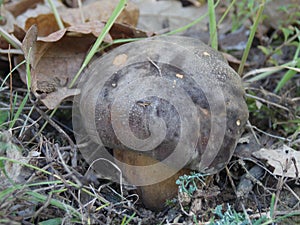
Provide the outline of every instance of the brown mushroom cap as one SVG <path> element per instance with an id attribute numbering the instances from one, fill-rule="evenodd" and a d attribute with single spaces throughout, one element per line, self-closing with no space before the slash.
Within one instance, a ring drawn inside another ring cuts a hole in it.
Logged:
<path id="1" fill-rule="evenodd" d="M 150 177 L 145 181 L 130 181 L 133 185 L 142 186 L 158 183 L 175 174 L 182 168 L 187 168 L 209 174 L 215 173 L 222 169 L 230 159 L 248 118 L 247 106 L 244 99 L 244 92 L 240 78 L 229 66 L 221 53 L 217 52 L 200 41 L 191 38 L 171 36 L 173 37 L 157 37 L 122 45 L 92 63 L 83 76 L 81 95 L 75 98 L 74 117 L 74 129 L 77 134 L 77 142 L 81 143 L 91 141 L 87 147 L 80 149 L 87 161 L 94 164 L 94 168 L 105 176 L 115 177 L 115 181 L 120 181 L 110 163 L 106 159 L 116 162 L 122 169 L 147 174 L 151 170 L 155 175 L 160 166 L 173 169 L 169 173 L 169 169 L 160 169 L 161 175 Z M 130 151 L 145 155 L 152 158 L 158 162 L 150 165 L 138 166 L 115 159 L 109 149 L 114 149 Z M 94 161 L 98 159 L 103 161 Z"/>

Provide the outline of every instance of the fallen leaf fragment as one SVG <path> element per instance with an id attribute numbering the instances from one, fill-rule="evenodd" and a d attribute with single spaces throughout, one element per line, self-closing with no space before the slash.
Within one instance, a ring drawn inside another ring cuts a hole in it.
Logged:
<path id="1" fill-rule="evenodd" d="M 93 33 L 97 37 L 101 33 L 103 26 L 103 22 L 108 20 L 111 14 L 118 3 L 119 2 L 115 0 L 111 1 L 101 0 L 102 1 L 97 1 L 87 5 L 83 6 L 82 9 L 76 8 L 73 9 L 69 8 L 63 8 L 59 10 L 59 14 L 66 28 L 70 30 L 67 31 L 75 31 L 79 33 Z M 34 17 L 31 17 L 26 20 L 24 29 L 27 30 L 33 25 L 37 25 L 38 29 L 38 36 L 43 37 L 47 36 L 59 30 L 55 17 L 53 13 L 46 14 L 40 14 Z M 137 23 L 139 14 L 138 8 L 132 3 L 129 2 L 116 21 L 118 23 L 129 25 L 135 27 Z M 84 16 L 84 21 L 82 21 L 81 16 L 81 9 Z"/>
<path id="2" fill-rule="evenodd" d="M 3 37 L 6 35 L 11 39 L 11 41 L 15 43 L 15 45 L 11 45 L 11 47 L 14 46 L 17 48 L 19 41 L 23 39 L 25 35 L 24 31 L 17 26 L 15 24 L 15 19 L 11 13 L 7 10 L 5 10 L 2 6 L 0 14 L 2 18 L 0 26 L 1 31 L 2 35 L 0 37 L 0 48 L 3 49 L 7 49 L 9 48 L 9 44 L 7 40 Z"/>
<path id="3" fill-rule="evenodd" d="M 12 183 L 8 180 L 10 179 L 17 183 L 21 183 L 25 181 L 25 177 L 24 168 L 23 164 L 29 162 L 29 158 L 25 157 L 23 157 L 21 149 L 20 149 L 13 143 L 12 142 L 12 137 L 10 132 L 8 131 L 3 131 L 5 132 L 0 132 L 0 156 L 4 156 L 9 159 L 17 161 L 18 162 L 8 161 L 9 160 L 4 161 L 4 168 L 1 169 L 5 171 L 6 175 L 5 174 L 1 172 L 0 174 L 0 178 L 3 183 L 1 183 L 1 186 Z"/>
<path id="4" fill-rule="evenodd" d="M 52 109 L 53 109 L 58 106 L 58 104 L 68 97 L 71 97 L 80 94 L 80 89 L 70 89 L 66 87 L 62 87 L 62 88 L 57 89 L 57 91 L 52 92 L 46 95 L 46 97 L 40 100 L 46 105 L 47 108 Z"/>
<path id="5" fill-rule="evenodd" d="M 36 25 L 38 29 L 38 36 L 42 37 L 47 36 L 50 34 L 59 30 L 59 27 L 53 13 L 49 13 L 47 14 L 41 14 L 36 17 L 31 17 L 26 20 L 25 27 L 25 28 L 23 29 L 28 30 L 31 26 Z"/>
<path id="6" fill-rule="evenodd" d="M 94 21 L 107 21 L 111 15 L 113 11 L 119 2 L 118 0 L 109 0 L 111 1 L 103 0 L 99 0 L 84 6 L 83 5 L 82 9 L 77 8 L 75 9 L 62 9 L 59 13 L 63 21 L 71 25 L 80 24 L 85 22 Z M 115 22 L 129 25 L 136 26 L 138 21 L 139 15 L 139 11 L 137 7 L 131 2 L 129 0 L 125 8 L 121 13 Z M 81 9 L 85 20 L 82 22 L 80 15 L 80 11 Z"/>
<path id="7" fill-rule="evenodd" d="M 283 147 L 279 149 L 267 149 L 263 148 L 256 152 L 254 152 L 251 154 L 257 158 L 267 160 L 268 164 L 275 168 L 272 174 L 287 177 L 295 178 L 299 177 L 298 171 L 300 170 L 300 152 L 293 149 L 285 145 L 283 145 Z"/>
<path id="8" fill-rule="evenodd" d="M 66 98 L 79 93 L 79 89 L 68 89 L 67 87 L 75 75 L 78 71 L 87 52 L 90 47 L 94 42 L 96 38 L 92 35 L 82 35 L 81 37 L 73 36 L 70 37 L 65 35 L 60 38 L 61 34 L 65 34 L 65 31 L 58 31 L 59 40 L 53 41 L 57 36 L 53 35 L 49 42 L 37 41 L 37 30 L 36 26 L 32 26 L 28 31 L 23 41 L 23 49 L 25 58 L 29 60 L 31 67 L 31 89 L 35 96 L 41 100 L 48 108 L 52 109 L 59 105 L 62 100 Z"/>
<path id="9" fill-rule="evenodd" d="M 116 39 L 135 38 L 141 38 L 153 36 L 155 34 L 152 32 L 146 32 L 129 25 L 117 23 L 114 23 L 114 24 L 110 30 L 109 33 L 114 40 Z"/>
<path id="10" fill-rule="evenodd" d="M 33 3 L 33 4 L 29 4 L 23 8 L 21 13 L 17 13 L 15 20 L 16 20 L 16 25 L 25 30 L 25 24 L 28 18 L 34 18 L 40 16 L 38 15 L 43 15 L 52 14 L 52 11 L 48 1 L 39 1 L 37 0 L 37 4 Z M 62 8 L 66 8 L 66 6 L 61 2 L 63 1 L 56 0 L 52 0 L 52 1 L 56 8 L 62 10 Z M 23 2 L 30 1 L 32 0 L 21 0 L 23 1 L 17 0 L 12 0 L 12 2 Z M 14 9 L 10 9 L 15 15 Z M 45 27 L 45 29 L 50 29 L 47 27 Z M 9 4 L 5 4 L 6 7 Z M 20 9 L 16 9 L 17 11 Z M 36 0 L 31 1 L 33 2 Z"/>
<path id="11" fill-rule="evenodd" d="M 48 42 L 36 41 L 36 49 L 34 53 L 34 66 L 32 69 L 32 90 L 36 96 L 43 94 L 42 102 L 51 108 L 58 105 L 61 101 L 63 99 L 70 96 L 71 94 L 77 92 L 68 92 L 65 88 L 69 86 L 69 84 L 77 73 L 88 50 L 96 38 L 90 35 L 86 35 L 82 37 L 71 37 L 65 36 L 57 42 Z M 57 92 L 60 97 L 53 98 L 53 92 Z"/>
<path id="12" fill-rule="evenodd" d="M 5 4 L 5 8 L 8 10 L 16 17 L 21 14 L 25 12 L 27 9 L 35 7 L 37 4 L 43 2 L 42 0 L 23 0 L 19 1 L 10 1 L 9 3 Z"/>

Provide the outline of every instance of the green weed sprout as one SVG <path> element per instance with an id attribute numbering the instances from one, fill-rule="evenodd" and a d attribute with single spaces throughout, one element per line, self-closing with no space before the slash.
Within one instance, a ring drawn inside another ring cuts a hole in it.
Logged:
<path id="1" fill-rule="evenodd" d="M 198 188 L 197 185 L 197 182 L 200 182 L 204 187 L 205 185 L 204 179 L 205 175 L 204 174 L 192 172 L 191 175 L 186 175 L 180 176 L 176 182 L 176 183 L 179 187 L 179 191 L 187 193 L 191 197 Z"/>

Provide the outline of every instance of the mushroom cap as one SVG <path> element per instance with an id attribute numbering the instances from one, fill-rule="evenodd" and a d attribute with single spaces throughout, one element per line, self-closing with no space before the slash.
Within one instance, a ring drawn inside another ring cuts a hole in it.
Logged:
<path id="1" fill-rule="evenodd" d="M 178 36 L 151 38 L 123 45 L 95 60 L 85 71 L 80 85 L 82 93 L 74 99 L 73 124 L 76 135 L 77 143 L 88 143 L 85 147 L 79 148 L 84 157 L 97 171 L 105 176 L 119 181 L 119 175 L 110 162 L 117 163 L 121 167 L 141 172 L 150 170 L 165 175 L 149 178 L 147 184 L 136 181 L 133 185 L 147 185 L 159 182 L 171 176 L 182 168 L 187 168 L 207 174 L 215 173 L 222 169 L 230 160 L 248 118 L 248 110 L 245 102 L 243 87 L 239 76 L 227 63 L 222 54 L 209 47 L 199 40 Z M 143 166 L 131 165 L 127 162 L 121 162 L 113 157 L 110 149 L 127 150 L 146 155 L 156 160 L 155 164 Z M 171 173 L 161 168 L 172 168 Z"/>

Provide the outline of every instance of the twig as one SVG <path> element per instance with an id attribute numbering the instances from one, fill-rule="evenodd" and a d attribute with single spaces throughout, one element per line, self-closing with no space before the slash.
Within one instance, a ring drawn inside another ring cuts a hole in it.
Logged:
<path id="1" fill-rule="evenodd" d="M 225 167 L 226 171 L 228 177 L 233 190 L 234 190 L 235 195 L 238 196 L 236 187 L 233 180 L 230 172 L 227 166 Z"/>
<path id="2" fill-rule="evenodd" d="M 292 139 L 282 137 L 280 136 L 275 135 L 271 134 L 268 133 L 260 129 L 255 126 L 252 125 L 252 129 L 253 128 L 262 133 L 273 138 L 280 139 L 281 140 L 290 142 L 291 140 Z"/>
<path id="3" fill-rule="evenodd" d="M 247 97 L 255 99 L 260 101 L 274 106 L 280 108 L 289 112 L 291 111 L 287 108 L 283 106 L 273 102 L 271 102 L 262 98 L 249 94 L 246 94 Z"/>
<path id="4" fill-rule="evenodd" d="M 7 49 L 9 50 L 5 49 L 0 49 L 0 54 L 8 54 L 8 53 L 16 55 L 24 55 L 23 51 L 20 49 Z"/>
<path id="5" fill-rule="evenodd" d="M 161 70 L 157 64 L 149 57 L 147 58 L 154 67 L 158 70 L 159 74 L 159 76 L 163 77 L 162 76 L 162 74 Z"/>
<path id="6" fill-rule="evenodd" d="M 56 151 L 58 154 L 60 160 L 64 168 L 67 172 L 70 176 L 71 174 L 72 179 L 75 181 L 78 186 L 82 187 L 82 182 L 80 182 L 80 181 L 69 168 L 66 164 L 61 154 L 58 144 L 53 145 L 55 146 Z"/>
<path id="7" fill-rule="evenodd" d="M 243 203 L 241 203 L 242 208 L 247 221 L 250 225 L 252 225 L 251 219 L 250 218 L 247 212 Z"/>
<path id="8" fill-rule="evenodd" d="M 249 120 L 247 122 L 248 127 L 250 128 L 251 132 L 253 135 L 258 145 L 259 144 L 261 147 L 261 144 L 254 130 L 252 125 L 251 124 Z"/>
<path id="9" fill-rule="evenodd" d="M 109 160 L 104 158 L 99 158 L 95 160 L 90 164 L 90 165 L 87 171 L 88 172 L 96 162 L 100 161 L 104 161 L 109 163 L 119 171 L 120 175 L 120 190 L 122 198 L 124 198 L 123 193 L 122 182 L 123 184 L 122 179 L 122 172 L 121 170 L 116 164 Z"/>
<path id="10" fill-rule="evenodd" d="M 33 218 L 36 218 L 42 211 L 48 207 L 51 201 L 53 193 L 50 191 L 47 197 L 47 199 L 45 203 L 44 203 L 42 207 L 41 207 L 34 213 Z"/>
<path id="11" fill-rule="evenodd" d="M 9 65 L 9 69 L 10 73 L 9 71 L 10 82 L 9 87 L 10 85 L 10 115 L 13 115 L 13 102 L 12 87 L 12 66 L 10 52 L 10 46 L 9 44 L 8 55 Z"/>
<path id="12" fill-rule="evenodd" d="M 72 148 L 72 152 L 75 153 L 76 150 L 75 145 L 71 138 L 66 134 L 64 130 L 55 123 L 44 111 L 40 110 L 36 103 L 34 103 L 34 106 L 36 110 L 45 120 L 61 134 L 67 139 L 69 143 Z"/>
<path id="13" fill-rule="evenodd" d="M 18 49 L 22 49 L 22 44 L 17 38 L 10 34 L 1 27 L 0 28 L 0 35 L 10 44 L 15 48 Z"/>

